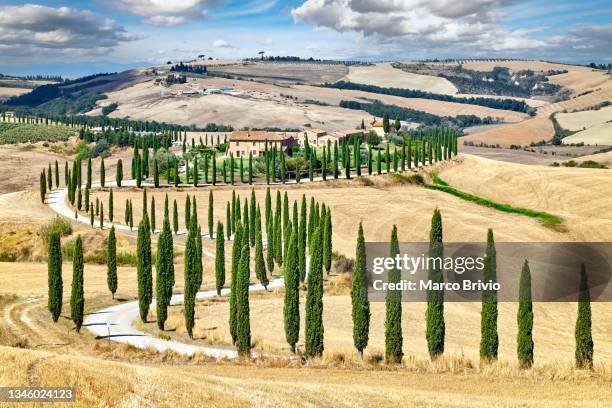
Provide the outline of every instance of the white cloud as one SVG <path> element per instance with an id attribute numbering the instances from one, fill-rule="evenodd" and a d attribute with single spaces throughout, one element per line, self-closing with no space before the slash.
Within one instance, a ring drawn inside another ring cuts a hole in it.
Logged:
<path id="1" fill-rule="evenodd" d="M 224 40 L 222 39 L 218 39 L 214 41 L 212 45 L 216 48 L 237 48 Z"/>
<path id="2" fill-rule="evenodd" d="M 25 59 L 35 59 L 39 57 L 49 57 L 98 55 L 107 54 L 122 42 L 134 40 L 136 37 L 127 33 L 124 28 L 112 20 L 100 18 L 91 12 L 78 10 L 66 7 L 55 8 L 29 4 L 21 6 L 10 6 L 0 7 L 0 61 L 5 57 L 17 57 Z"/>
<path id="3" fill-rule="evenodd" d="M 172 26 L 182 24 L 195 19 L 201 18 L 207 15 L 207 11 L 205 7 L 218 5 L 218 0 L 116 0 L 112 5 L 121 11 L 145 17 L 144 22 L 153 25 L 163 25 Z"/>
<path id="4" fill-rule="evenodd" d="M 527 32 L 520 30 L 510 30 L 497 23 L 495 19 L 502 7 L 515 2 L 511 0 L 473 0 L 467 1 L 445 0 L 379 0 L 375 2 L 368 0 L 307 0 L 300 7 L 292 10 L 294 21 L 312 24 L 319 28 L 324 27 L 340 32 L 356 32 L 368 37 L 374 37 L 385 41 L 408 42 L 413 41 L 433 47 L 452 44 L 456 46 L 498 51 L 512 50 L 518 47 L 525 49 L 540 47 L 546 44 L 542 41 L 529 37 Z"/>

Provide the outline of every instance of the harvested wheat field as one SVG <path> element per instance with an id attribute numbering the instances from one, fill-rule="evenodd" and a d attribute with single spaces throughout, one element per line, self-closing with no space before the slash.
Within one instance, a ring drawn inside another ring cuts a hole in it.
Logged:
<path id="1" fill-rule="evenodd" d="M 580 131 L 603 123 L 612 121 L 612 106 L 607 106 L 596 110 L 588 110 L 569 113 L 558 113 L 555 117 L 563 129 L 574 131 Z"/>
<path id="2" fill-rule="evenodd" d="M 569 144 L 574 143 L 583 143 L 587 145 L 609 146 L 612 145 L 612 121 L 599 124 L 574 134 L 563 139 L 563 143 Z"/>
<path id="3" fill-rule="evenodd" d="M 428 92 L 453 95 L 458 92 L 457 88 L 450 82 L 446 79 L 427 75 L 422 75 L 406 72 L 392 67 L 390 63 L 380 63 L 370 66 L 353 66 L 349 67 L 349 72 L 342 80 L 353 82 L 384 87 L 390 87 L 412 89 L 420 90 Z"/>

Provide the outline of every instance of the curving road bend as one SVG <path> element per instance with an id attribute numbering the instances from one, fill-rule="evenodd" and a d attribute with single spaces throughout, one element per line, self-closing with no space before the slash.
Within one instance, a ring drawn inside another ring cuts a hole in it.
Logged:
<path id="1" fill-rule="evenodd" d="M 82 325 L 99 338 L 107 339 L 111 341 L 128 344 L 141 349 L 152 348 L 160 352 L 170 350 L 185 355 L 192 355 L 199 352 L 217 358 L 236 358 L 238 355 L 236 350 L 232 348 L 220 348 L 192 345 L 174 341 L 169 341 L 154 337 L 147 333 L 141 332 L 133 327 L 133 322 L 139 318 L 139 311 L 138 300 L 112 306 L 87 315 Z M 52 191 L 48 195 L 48 205 L 58 214 L 73 220 L 90 225 L 90 218 L 79 214 L 75 219 L 75 214 L 67 204 L 67 188 Z M 196 296 L 198 300 L 218 296 L 215 290 L 199 291 Z M 127 225 L 104 222 L 104 228 L 110 228 L 114 225 L 116 230 L 132 231 Z M 278 278 L 269 282 L 268 288 L 283 287 L 285 278 Z M 171 299 L 170 305 L 183 304 L 183 294 L 174 294 Z M 252 284 L 249 288 L 250 292 L 266 290 L 261 284 Z M 228 295 L 230 291 L 229 287 L 221 290 L 221 295 Z M 134 180 L 129 180 L 123 184 L 127 186 L 135 185 Z M 154 298 L 151 304 L 152 310 L 157 306 Z M 205 255 L 214 257 L 214 254 L 204 250 Z M 186 231 L 179 231 L 179 235 L 186 234 Z M 114 186 L 114 183 L 108 183 L 109 187 Z M 309 267 L 309 260 L 307 256 L 307 268 Z M 93 225 L 99 225 L 98 219 Z"/>

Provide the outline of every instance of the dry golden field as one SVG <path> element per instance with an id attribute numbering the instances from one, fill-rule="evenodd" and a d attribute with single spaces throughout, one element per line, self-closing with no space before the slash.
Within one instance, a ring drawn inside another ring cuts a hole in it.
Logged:
<path id="1" fill-rule="evenodd" d="M 383 304 L 372 304 L 371 342 L 364 363 L 355 358 L 351 337 L 350 308 L 346 275 L 332 278 L 324 301 L 326 352 L 323 358 L 306 363 L 272 355 L 277 352 L 286 357 L 282 328 L 282 290 L 252 296 L 251 311 L 253 336 L 257 348 L 271 355 L 251 361 L 215 361 L 200 355 L 191 358 L 132 348 L 95 339 L 84 327 L 80 335 L 74 332 L 68 309 L 71 264 L 64 263 L 64 309 L 59 322 L 53 325 L 46 309 L 46 262 L 0 263 L 0 345 L 0 355 L 4 362 L 0 371 L 0 382 L 4 385 L 76 386 L 79 400 L 70 406 L 294 406 L 405 406 L 408 401 L 418 406 L 435 407 L 501 406 L 552 407 L 575 406 L 593 407 L 606 406 L 612 401 L 610 357 L 612 352 L 609 336 L 612 310 L 607 303 L 593 304 L 593 330 L 596 368 L 592 373 L 572 369 L 574 303 L 539 304 L 535 306 L 536 367 L 522 372 L 514 364 L 516 304 L 500 304 L 500 361 L 492 366 L 479 366 L 477 359 L 480 313 L 479 304 L 447 304 L 447 355 L 434 364 L 427 361 L 423 330 L 423 304 L 404 303 L 405 359 L 403 367 L 389 367 L 377 362 L 382 350 Z M 397 224 L 401 241 L 427 241 L 432 210 L 437 207 L 442 210 L 445 241 L 483 241 L 488 227 L 494 228 L 497 241 L 539 241 L 608 240 L 612 233 L 611 175 L 605 170 L 558 168 L 502 163 L 463 154 L 452 163 L 437 165 L 440 177 L 457 188 L 499 201 L 561 215 L 566 232 L 550 230 L 531 218 L 503 213 L 417 186 L 398 184 L 385 176 L 365 180 L 341 181 L 285 187 L 291 201 L 304 194 L 330 206 L 333 218 L 335 250 L 353 258 L 357 223 L 363 221 L 367 241 L 388 241 L 392 224 Z M 38 228 L 56 215 L 40 202 L 36 190 L 1 195 L 0 223 L 7 228 Z M 119 290 L 114 301 L 107 292 L 105 265 L 85 265 L 86 313 L 136 297 L 135 268 L 119 268 Z M 227 300 L 213 299 L 197 303 L 196 343 L 227 344 Z M 205 229 L 209 187 L 149 190 L 156 199 L 159 226 L 164 194 L 178 201 L 181 227 L 185 195 L 196 195 L 200 220 Z M 141 212 L 142 192 L 132 188 L 114 189 L 116 219 L 122 220 L 125 198 L 132 198 L 137 222 Z M 232 187 L 216 187 L 214 218 L 225 222 L 225 204 L 231 196 Z M 84 225 L 72 226 L 85 237 L 86 247 L 101 244 L 105 234 Z M 169 325 L 178 329 L 167 333 L 175 339 L 188 341 L 181 328 L 180 306 L 173 306 Z M 212 258 L 204 256 L 204 288 L 212 287 Z M 177 256 L 175 292 L 182 292 L 182 255 Z M 134 234 L 119 233 L 121 247 L 134 249 Z M 265 186 L 255 187 L 258 202 L 264 203 Z M 243 200 L 252 190 L 247 186 L 236 188 Z M 92 196 L 107 202 L 108 191 L 99 191 Z M 205 254 L 214 251 L 212 241 L 204 239 Z M 113 179 L 112 161 L 107 160 L 107 178 Z M 182 237 L 175 238 L 176 252 L 182 252 Z"/>

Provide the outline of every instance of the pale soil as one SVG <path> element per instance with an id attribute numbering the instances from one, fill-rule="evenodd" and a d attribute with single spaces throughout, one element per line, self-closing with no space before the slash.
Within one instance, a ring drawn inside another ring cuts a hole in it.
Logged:
<path id="1" fill-rule="evenodd" d="M 14 96 L 21 95 L 27 93 L 31 91 L 31 89 L 27 88 L 16 88 L 4 87 L 0 87 L 0 98 L 6 98 Z"/>
<path id="2" fill-rule="evenodd" d="M 568 113 L 559 113 L 555 115 L 557 120 L 563 129 L 574 131 L 579 131 L 607 122 L 612 121 L 612 106 L 608 106 L 597 110 L 590 110 Z"/>
<path id="3" fill-rule="evenodd" d="M 588 145 L 612 145 L 612 120 L 605 123 L 601 123 L 567 137 L 563 139 L 563 143 L 584 143 Z"/>
<path id="4" fill-rule="evenodd" d="M 241 76 L 250 79 L 262 81 L 269 83 L 295 83 L 318 84 L 326 82 L 336 82 L 345 75 L 348 71 L 347 67 L 341 64 L 294 63 L 276 62 L 245 62 L 238 64 L 231 64 L 226 66 L 212 67 L 209 70 L 213 72 L 219 72 L 237 76 Z"/>
<path id="5" fill-rule="evenodd" d="M 514 71 L 526 70 L 529 69 L 538 71 L 561 70 L 565 70 L 569 71 L 568 73 L 550 76 L 549 81 L 567 88 L 571 90 L 573 94 L 578 94 L 587 89 L 594 89 L 610 79 L 606 72 L 598 70 L 594 70 L 588 67 L 555 63 L 551 63 L 543 61 L 468 61 L 463 64 L 465 68 L 484 71 L 490 71 L 495 67 L 507 67 Z"/>
<path id="6" fill-rule="evenodd" d="M 345 128 L 353 128 L 370 116 L 364 112 L 341 108 L 337 106 L 326 106 L 309 104 L 280 97 L 274 98 L 256 91 L 250 91 L 237 96 L 223 95 L 172 95 L 169 89 L 159 86 L 154 86 L 151 81 L 141 83 L 118 92 L 109 93 L 106 103 L 117 102 L 120 107 L 109 116 L 114 117 L 128 117 L 135 119 L 177 123 L 185 125 L 194 124 L 202 127 L 209 123 L 230 124 L 237 129 L 246 126 L 290 128 L 301 127 L 309 122 L 313 127 L 323 127 L 329 130 L 339 130 Z M 173 90 L 180 91 L 184 86 L 173 86 Z M 96 114 L 93 110 L 90 114 Z"/>
<path id="7" fill-rule="evenodd" d="M 601 84 L 595 91 L 584 95 L 574 97 L 568 100 L 550 104 L 538 108 L 537 115 L 533 118 L 520 122 L 473 134 L 466 137 L 465 140 L 470 140 L 476 143 L 485 143 L 491 145 L 499 144 L 503 147 L 507 147 L 513 144 L 516 145 L 526 146 L 533 142 L 537 142 L 551 139 L 554 133 L 553 125 L 548 116 L 555 112 L 581 110 L 594 106 L 604 101 L 612 100 L 612 79 L 608 79 L 605 83 Z M 602 140 L 601 144 L 605 144 Z"/>
<path id="8" fill-rule="evenodd" d="M 460 149 L 462 153 L 483 157 L 489 159 L 506 162 L 516 163 L 530 165 L 547 165 L 560 160 L 558 156 L 547 155 L 539 153 L 522 150 L 507 149 L 501 148 L 492 148 L 469 146 L 461 146 Z"/>
<path id="9" fill-rule="evenodd" d="M 596 241 L 607 242 L 612 236 L 612 173 L 606 170 L 539 166 L 525 166 L 517 164 L 494 161 L 479 157 L 467 155 L 461 155 L 458 165 L 441 166 L 440 177 L 457 189 L 485 197 L 497 202 L 506 203 L 515 206 L 546 211 L 562 217 L 568 231 L 560 241 L 574 240 L 587 242 Z"/>
<path id="10" fill-rule="evenodd" d="M 353 66 L 349 67 L 349 73 L 342 80 L 353 82 L 379 86 L 384 87 L 391 87 L 413 89 L 436 93 L 453 95 L 458 92 L 457 88 L 450 82 L 446 79 L 432 76 L 409 73 L 392 67 L 390 63 L 379 63 L 372 66 Z"/>
<path id="11" fill-rule="evenodd" d="M 612 152 L 607 152 L 605 153 L 599 153 L 580 157 L 580 161 L 592 160 L 607 166 L 608 168 L 612 168 Z"/>

